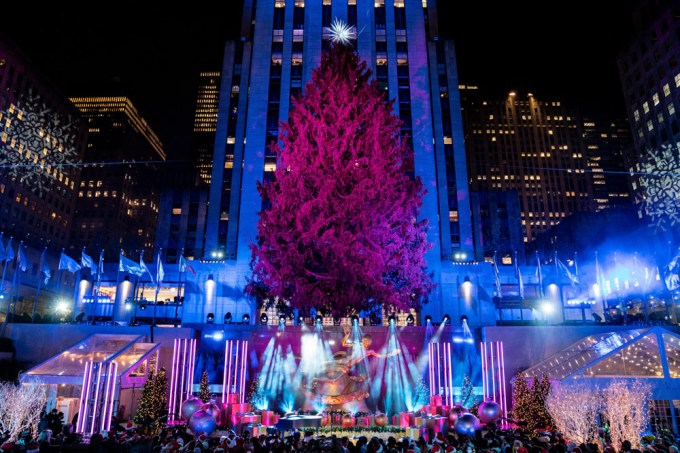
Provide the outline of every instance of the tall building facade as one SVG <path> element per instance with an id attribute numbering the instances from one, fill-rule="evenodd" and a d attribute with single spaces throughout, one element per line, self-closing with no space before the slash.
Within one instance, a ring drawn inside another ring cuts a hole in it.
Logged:
<path id="1" fill-rule="evenodd" d="M 591 178 L 595 210 L 599 211 L 610 208 L 628 205 L 632 203 L 630 175 L 627 171 L 631 163 L 631 150 L 632 146 L 628 124 L 626 120 L 609 120 L 602 118 L 589 117 L 583 119 L 583 138 L 588 169 Z"/>
<path id="2" fill-rule="evenodd" d="M 85 149 L 87 133 L 84 123 L 80 121 L 79 112 L 32 67 L 28 59 L 8 41 L 0 37 L 0 229 L 4 234 L 38 248 L 47 246 L 58 250 L 68 244 L 76 200 L 75 195 L 80 175 L 79 166 L 67 165 L 80 161 Z"/>
<path id="3" fill-rule="evenodd" d="M 663 206 L 670 207 L 675 205 L 667 200 L 657 199 L 644 187 L 645 181 L 641 180 L 641 175 L 659 170 L 663 173 L 677 172 L 676 162 L 680 159 L 680 120 L 678 116 L 680 112 L 680 19 L 677 14 L 680 4 L 674 0 L 640 1 L 633 13 L 635 32 L 630 44 L 620 52 L 617 61 L 635 151 L 636 161 L 629 168 L 632 179 L 635 202 L 659 201 L 653 209 L 659 214 L 664 210 Z M 675 212 L 668 213 L 675 217 Z"/>
<path id="4" fill-rule="evenodd" d="M 79 250 L 84 246 L 92 253 L 104 249 L 107 259 L 116 259 L 121 249 L 136 259 L 143 250 L 148 261 L 153 257 L 154 236 L 158 212 L 160 171 L 158 163 L 165 160 L 165 152 L 162 144 L 148 124 L 127 97 L 81 97 L 70 99 L 80 111 L 88 126 L 89 136 L 84 161 L 89 164 L 83 170 L 78 190 L 78 201 L 74 222 L 71 247 Z"/>
<path id="5" fill-rule="evenodd" d="M 593 210 L 592 186 L 582 139 L 581 124 L 577 117 L 562 105 L 561 101 L 540 101 L 530 93 L 524 96 L 511 92 L 505 100 L 487 99 L 476 90 L 465 95 L 464 114 L 466 125 L 466 146 L 468 150 L 468 164 L 471 191 L 515 191 L 519 193 L 523 242 L 528 243 L 572 213 Z"/>
<path id="6" fill-rule="evenodd" d="M 198 185 L 209 185 L 211 180 L 213 151 L 217 124 L 220 92 L 220 84 L 221 76 L 219 71 L 214 72 L 200 72 L 199 77 L 195 113 L 194 117 L 193 136 L 198 181 Z"/>
<path id="7" fill-rule="evenodd" d="M 450 264 L 453 254 L 464 252 L 473 256 L 474 246 L 455 52 L 453 42 L 439 39 L 436 2 L 432 0 L 245 0 L 240 42 L 226 42 L 221 78 L 219 109 L 213 159 L 206 238 L 205 258 L 223 253 L 228 260 L 235 260 L 238 275 L 248 275 L 251 256 L 249 245 L 256 241 L 258 213 L 262 208 L 262 201 L 256 189 L 258 182 L 270 178 L 276 166 L 276 157 L 266 146 L 277 138 L 279 121 L 287 119 L 292 97 L 302 92 L 314 69 L 319 65 L 322 52 L 330 46 L 330 25 L 337 18 L 355 27 L 359 34 L 353 43 L 361 59 L 367 63 L 379 85 L 395 101 L 394 110 L 403 121 L 403 135 L 407 137 L 415 152 L 415 173 L 427 189 L 420 215 L 430 220 L 429 240 L 435 245 L 426 258 L 438 281 L 442 265 Z"/>

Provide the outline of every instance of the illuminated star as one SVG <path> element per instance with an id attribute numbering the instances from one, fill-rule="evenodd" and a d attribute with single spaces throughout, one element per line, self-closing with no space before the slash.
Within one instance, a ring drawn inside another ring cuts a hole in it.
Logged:
<path id="1" fill-rule="evenodd" d="M 337 18 L 336 18 L 331 25 L 330 30 L 330 37 L 331 41 L 337 44 L 347 45 L 350 44 L 350 41 L 356 39 L 356 26 L 349 26 L 348 24 Z"/>

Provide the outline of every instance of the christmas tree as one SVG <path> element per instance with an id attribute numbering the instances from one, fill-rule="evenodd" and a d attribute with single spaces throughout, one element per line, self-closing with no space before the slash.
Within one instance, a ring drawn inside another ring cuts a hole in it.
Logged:
<path id="1" fill-rule="evenodd" d="M 209 389 L 208 371 L 203 371 L 199 387 L 199 393 L 198 398 L 204 402 L 204 403 L 208 403 L 211 399 L 211 393 Z"/>
<path id="2" fill-rule="evenodd" d="M 549 377 L 544 374 L 539 377 L 534 376 L 534 379 L 532 389 L 532 399 L 533 403 L 532 408 L 533 412 L 532 419 L 534 423 L 533 428 L 544 428 L 553 424 L 552 419 L 546 407 L 546 401 L 550 392 L 550 384 Z"/>
<path id="3" fill-rule="evenodd" d="M 465 375 L 462 383 L 461 390 L 461 394 L 460 401 L 462 406 L 469 409 L 477 402 L 477 398 L 474 392 L 474 387 L 470 378 L 468 375 Z"/>
<path id="4" fill-rule="evenodd" d="M 531 407 L 533 403 L 532 400 L 533 397 L 527 381 L 520 370 L 515 374 L 512 396 L 512 418 L 517 422 L 527 422 L 531 421 L 532 414 Z"/>
<path id="5" fill-rule="evenodd" d="M 418 219 L 425 191 L 419 178 L 408 177 L 413 168 L 413 152 L 400 136 L 401 120 L 393 114 L 393 102 L 386 102 L 365 64 L 349 46 L 336 42 L 322 57 L 320 67 L 314 70 L 302 96 L 295 99 L 287 122 L 283 123 L 279 132 L 279 142 L 270 146 L 278 157 L 273 179 L 257 186 L 265 205 L 271 206 L 261 211 L 258 226 L 258 243 L 251 245 L 253 278 L 246 290 L 266 288 L 268 299 L 276 297 L 289 301 L 291 306 L 305 312 L 311 308 L 324 309 L 335 315 L 353 313 L 381 304 L 388 310 L 407 310 L 425 303 L 434 285 L 427 271 L 424 255 L 432 246 L 426 239 L 428 221 Z"/>
<path id="6" fill-rule="evenodd" d="M 138 424 L 148 426 L 154 425 L 158 427 L 161 420 L 167 412 L 167 377 L 165 369 L 161 368 L 156 376 L 151 370 L 142 390 L 142 395 L 133 420 Z"/>

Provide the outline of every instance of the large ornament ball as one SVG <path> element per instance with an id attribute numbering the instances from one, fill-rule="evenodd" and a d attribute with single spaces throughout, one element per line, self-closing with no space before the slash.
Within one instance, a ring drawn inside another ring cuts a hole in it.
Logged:
<path id="1" fill-rule="evenodd" d="M 354 417 L 350 414 L 344 414 L 342 418 L 342 427 L 347 428 L 353 427 L 354 426 L 356 421 Z"/>
<path id="2" fill-rule="evenodd" d="M 221 411 L 219 407 L 215 402 L 216 401 L 212 400 L 211 401 L 202 405 L 200 409 L 211 413 L 215 419 L 218 424 L 219 424 L 221 416 Z"/>
<path id="3" fill-rule="evenodd" d="M 191 417 L 189 421 L 189 426 L 194 435 L 199 435 L 202 431 L 208 436 L 216 429 L 217 423 L 215 419 L 210 411 L 198 410 Z"/>
<path id="4" fill-rule="evenodd" d="M 192 416 L 196 411 L 200 410 L 204 403 L 199 399 L 193 396 L 191 396 L 181 404 L 181 414 L 183 418 L 188 422 Z"/>
<path id="5" fill-rule="evenodd" d="M 495 422 L 500 416 L 501 410 L 499 404 L 490 399 L 486 399 L 479 407 L 478 413 L 480 421 L 485 424 Z"/>
<path id="6" fill-rule="evenodd" d="M 455 425 L 455 429 L 459 434 L 473 436 L 480 425 L 480 422 L 478 418 L 472 414 L 466 413 L 457 418 Z"/>
<path id="7" fill-rule="evenodd" d="M 381 413 L 376 415 L 375 416 L 374 421 L 376 426 L 380 426 L 381 427 L 387 426 L 388 420 L 388 418 L 386 414 Z"/>

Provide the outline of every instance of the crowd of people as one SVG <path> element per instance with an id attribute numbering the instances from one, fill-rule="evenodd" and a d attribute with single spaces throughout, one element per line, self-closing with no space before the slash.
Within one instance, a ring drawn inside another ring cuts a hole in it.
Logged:
<path id="1" fill-rule="evenodd" d="M 95 434 L 86 439 L 80 434 L 73 431 L 74 423 L 64 423 L 62 415 L 53 411 L 42 416 L 39 436 L 33 439 L 27 434 L 15 442 L 9 442 L 6 437 L 0 438 L 0 453 L 26 453 L 76 451 L 103 453 L 123 452 L 136 453 L 275 453 L 283 452 L 396 453 L 589 453 L 680 453 L 676 440 L 670 436 L 660 436 L 643 443 L 641 449 L 632 448 L 631 441 L 625 441 L 620 445 L 612 445 L 604 431 L 590 444 L 577 444 L 554 431 L 529 432 L 523 429 L 501 429 L 492 424 L 477 430 L 474 436 L 460 435 L 454 431 L 433 435 L 431 439 L 420 435 L 418 439 L 398 436 L 389 436 L 385 438 L 361 436 L 357 438 L 341 437 L 333 435 L 320 435 L 314 431 L 302 431 L 283 432 L 271 429 L 267 434 L 252 436 L 246 428 L 239 433 L 230 429 L 226 435 L 208 436 L 204 433 L 194 434 L 184 425 L 168 426 L 156 434 L 147 434 L 148 428 L 139 427 L 130 422 L 115 424 L 110 431 Z"/>

